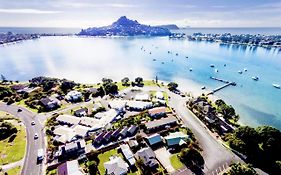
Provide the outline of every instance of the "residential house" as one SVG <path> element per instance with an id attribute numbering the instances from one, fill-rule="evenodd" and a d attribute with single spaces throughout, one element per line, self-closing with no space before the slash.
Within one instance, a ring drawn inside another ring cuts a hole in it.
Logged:
<path id="1" fill-rule="evenodd" d="M 40 100 L 40 104 L 44 107 L 45 111 L 48 111 L 53 110 L 59 107 L 60 106 L 60 102 L 57 98 L 51 97 L 45 97 L 47 98 L 43 98 Z"/>
<path id="2" fill-rule="evenodd" d="M 101 133 L 96 136 L 98 137 L 96 137 L 94 142 L 97 144 L 99 144 L 103 141 L 104 137 L 104 135 L 108 132 L 101 132 Z"/>
<path id="3" fill-rule="evenodd" d="M 150 110 L 149 108 L 148 113 L 151 117 L 156 118 L 163 116 L 166 114 L 166 107 L 156 107 L 151 109 Z"/>
<path id="4" fill-rule="evenodd" d="M 76 136 L 83 138 L 87 136 L 88 136 L 88 132 L 91 131 L 91 128 L 86 126 L 78 125 L 76 125 L 73 129 L 74 133 L 75 131 Z"/>
<path id="5" fill-rule="evenodd" d="M 60 126 L 56 128 L 55 129 L 53 132 L 56 136 L 54 138 L 57 142 L 62 143 L 71 142 L 77 140 L 76 133 L 72 130 L 74 129 L 64 126 Z"/>
<path id="6" fill-rule="evenodd" d="M 109 131 L 103 136 L 103 140 L 106 142 L 109 142 L 111 138 L 113 131 Z"/>
<path id="7" fill-rule="evenodd" d="M 79 141 L 68 143 L 60 147 L 59 148 L 60 152 L 61 150 L 61 156 L 64 157 L 68 157 L 77 156 L 83 154 L 85 151 L 85 141 L 83 140 L 79 140 Z"/>
<path id="8" fill-rule="evenodd" d="M 152 102 L 135 101 L 133 101 L 129 100 L 128 102 L 127 100 L 126 106 L 129 110 L 134 111 L 144 111 L 144 110 L 152 108 L 153 106 Z"/>
<path id="9" fill-rule="evenodd" d="M 173 116 L 167 116 L 169 117 L 159 119 L 157 120 L 150 121 L 145 123 L 146 128 L 146 132 L 150 133 L 150 132 L 154 131 L 154 132 L 159 130 L 164 129 L 167 127 L 169 127 L 177 125 L 178 120 Z"/>
<path id="10" fill-rule="evenodd" d="M 128 132 L 127 132 L 129 128 L 128 127 L 124 127 L 120 132 L 119 136 L 120 135 L 123 139 L 124 138 L 128 135 Z"/>
<path id="11" fill-rule="evenodd" d="M 130 140 L 129 139 L 128 144 L 133 151 L 137 150 L 137 149 L 139 145 L 137 141 L 135 140 Z"/>
<path id="12" fill-rule="evenodd" d="M 159 91 L 158 90 L 155 94 L 155 96 L 157 99 L 164 100 L 164 96 L 163 92 Z"/>
<path id="13" fill-rule="evenodd" d="M 79 109 L 78 109 L 74 111 L 74 115 L 78 117 L 86 116 L 88 113 L 88 109 L 86 108 L 81 108 Z"/>
<path id="14" fill-rule="evenodd" d="M 111 133 L 111 138 L 115 140 L 116 139 L 120 136 L 120 133 L 121 129 L 119 128 L 115 130 L 114 130 L 112 134 Z"/>
<path id="15" fill-rule="evenodd" d="M 151 135 L 146 138 L 150 146 L 154 146 L 159 144 L 162 143 L 163 143 L 162 140 L 161 136 L 157 133 L 156 133 L 152 135 Z"/>
<path id="16" fill-rule="evenodd" d="M 135 125 L 133 125 L 129 127 L 127 131 L 128 135 L 131 136 L 135 135 L 138 129 L 139 128 Z"/>
<path id="17" fill-rule="evenodd" d="M 145 166 L 152 168 L 155 168 L 158 164 L 158 163 L 155 157 L 156 157 L 155 153 L 153 151 L 150 147 L 147 147 L 143 148 L 138 151 L 137 150 L 136 156 L 138 159 L 142 159 L 143 162 Z"/>
<path id="18" fill-rule="evenodd" d="M 187 138 L 188 140 L 189 136 L 181 132 L 173 132 L 175 133 L 170 133 L 168 136 L 164 137 L 167 145 L 169 147 L 178 146 L 180 146 L 187 143 L 185 142 L 186 140 Z"/>
<path id="19" fill-rule="evenodd" d="M 73 161 L 68 161 L 58 166 L 57 171 L 57 175 L 84 175 L 80 169 L 79 170 L 79 165 L 77 160 L 71 160 Z"/>
<path id="20" fill-rule="evenodd" d="M 79 124 L 79 123 L 81 119 L 77 117 L 69 115 L 63 114 L 65 115 L 59 115 L 56 119 L 58 122 L 62 124 L 75 125 Z"/>
<path id="21" fill-rule="evenodd" d="M 123 155 L 127 161 L 129 165 L 130 166 L 134 166 L 136 161 L 134 157 L 134 155 L 130 148 L 127 144 L 124 144 L 120 145 L 120 148 L 123 154 Z"/>
<path id="22" fill-rule="evenodd" d="M 82 93 L 78 91 L 74 90 L 69 92 L 68 92 L 66 96 L 65 97 L 66 100 L 72 102 L 76 102 L 81 100 L 82 98 Z"/>
<path id="23" fill-rule="evenodd" d="M 150 101 L 150 95 L 145 93 L 146 94 L 139 94 L 135 95 L 135 98 L 133 98 L 137 101 L 148 101 L 146 102 Z"/>
<path id="24" fill-rule="evenodd" d="M 110 161 L 104 163 L 104 166 L 106 170 L 106 174 L 115 175 L 123 175 L 127 174 L 128 170 L 128 166 L 124 160 L 120 157 L 112 157 L 111 156 Z"/>

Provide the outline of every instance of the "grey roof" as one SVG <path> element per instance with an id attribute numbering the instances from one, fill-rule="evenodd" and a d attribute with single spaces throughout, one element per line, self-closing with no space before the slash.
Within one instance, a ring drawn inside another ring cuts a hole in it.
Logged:
<path id="1" fill-rule="evenodd" d="M 172 116 L 168 116 L 168 117 L 157 120 L 150 121 L 146 123 L 145 124 L 147 129 L 157 128 L 158 127 L 164 126 L 170 124 L 176 123 L 177 121 L 177 119 L 176 118 Z"/>
<path id="2" fill-rule="evenodd" d="M 150 147 L 147 147 L 143 148 L 136 153 L 138 157 L 142 159 L 145 165 L 148 166 L 152 167 L 157 164 L 157 160 L 155 158 L 155 154 L 151 148 Z"/>
<path id="3" fill-rule="evenodd" d="M 135 133 L 137 129 L 137 126 L 135 125 L 133 125 L 129 127 L 127 131 L 128 132 L 131 134 Z"/>

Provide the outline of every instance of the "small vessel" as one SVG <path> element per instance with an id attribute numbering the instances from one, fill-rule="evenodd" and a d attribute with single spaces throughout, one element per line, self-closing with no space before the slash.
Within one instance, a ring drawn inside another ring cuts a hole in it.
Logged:
<path id="1" fill-rule="evenodd" d="M 188 56 L 187 56 L 184 58 L 188 58 Z"/>
<path id="2" fill-rule="evenodd" d="M 164 62 L 161 63 L 164 64 Z"/>
<path id="3" fill-rule="evenodd" d="M 256 81 L 260 80 L 259 79 L 259 77 L 257 76 L 253 76 L 252 79 Z"/>
<path id="4" fill-rule="evenodd" d="M 280 85 L 278 84 L 272 84 L 273 86 L 274 87 L 278 89 L 280 89 Z"/>
<path id="5" fill-rule="evenodd" d="M 215 72 L 219 72 L 218 69 L 215 69 Z"/>
<path id="6" fill-rule="evenodd" d="M 151 53 L 152 52 L 148 53 L 151 54 Z"/>
<path id="7" fill-rule="evenodd" d="M 237 72 L 240 74 L 242 74 L 242 71 L 240 70 Z"/>
<path id="8" fill-rule="evenodd" d="M 212 64 L 209 66 L 213 68 L 216 66 Z"/>
<path id="9" fill-rule="evenodd" d="M 171 53 L 169 50 L 168 53 Z"/>
<path id="10" fill-rule="evenodd" d="M 176 56 L 178 56 L 178 53 L 176 53 Z"/>
<path id="11" fill-rule="evenodd" d="M 194 70 L 192 69 L 191 67 L 189 70 L 190 72 Z"/>
<path id="12" fill-rule="evenodd" d="M 153 61 L 156 61 L 156 59 L 153 59 Z"/>
<path id="13" fill-rule="evenodd" d="M 202 91 L 203 90 L 207 88 L 204 86 L 201 87 Z"/>
<path id="14" fill-rule="evenodd" d="M 247 68 L 244 68 L 244 71 L 247 72 Z"/>
<path id="15" fill-rule="evenodd" d="M 226 67 L 226 64 L 224 64 L 224 67 Z"/>

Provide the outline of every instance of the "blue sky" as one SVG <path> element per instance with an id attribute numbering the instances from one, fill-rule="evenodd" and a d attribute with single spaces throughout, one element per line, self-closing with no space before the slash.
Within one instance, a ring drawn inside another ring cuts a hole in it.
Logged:
<path id="1" fill-rule="evenodd" d="M 173 23 L 180 26 L 203 27 L 281 27 L 281 0 L 0 0 L 0 26 L 15 27 L 75 27 L 79 28 L 93 26 L 101 26 L 110 24 L 119 17 L 125 15 L 129 18 L 135 19 L 142 23 L 154 25 L 157 24 L 168 24 Z"/>

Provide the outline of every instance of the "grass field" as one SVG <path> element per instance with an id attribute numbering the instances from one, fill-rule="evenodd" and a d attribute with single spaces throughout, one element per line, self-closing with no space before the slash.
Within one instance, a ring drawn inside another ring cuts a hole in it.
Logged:
<path id="1" fill-rule="evenodd" d="M 20 175 L 21 170 L 21 166 L 17 166 L 13 168 L 8 170 L 6 173 L 9 175 Z"/>
<path id="2" fill-rule="evenodd" d="M 0 165 L 2 165 L 18 161 L 22 159 L 24 157 L 26 145 L 26 135 L 25 128 L 22 126 L 19 125 L 15 127 L 17 127 L 18 131 L 17 135 L 13 141 L 9 143 L 8 140 L 10 139 L 8 138 L 4 140 L 0 141 Z"/>
<path id="3" fill-rule="evenodd" d="M 184 165 L 179 159 L 177 155 L 178 154 L 174 154 L 170 157 L 170 161 L 174 169 L 178 170 L 179 169 L 180 169 L 184 167 Z"/>

